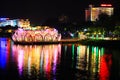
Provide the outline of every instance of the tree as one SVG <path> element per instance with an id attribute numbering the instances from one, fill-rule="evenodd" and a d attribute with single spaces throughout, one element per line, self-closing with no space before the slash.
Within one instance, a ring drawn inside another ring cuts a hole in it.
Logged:
<path id="1" fill-rule="evenodd" d="M 110 32 L 114 30 L 114 28 L 115 24 L 113 19 L 113 15 L 111 16 L 110 16 L 105 13 L 101 13 L 98 18 L 99 18 L 96 22 L 95 24 L 97 27 L 101 27 L 105 30 L 108 35 L 109 33 Z"/>
<path id="2" fill-rule="evenodd" d="M 118 37 L 120 36 L 120 26 L 116 26 L 114 31 L 113 32 L 114 35 Z"/>

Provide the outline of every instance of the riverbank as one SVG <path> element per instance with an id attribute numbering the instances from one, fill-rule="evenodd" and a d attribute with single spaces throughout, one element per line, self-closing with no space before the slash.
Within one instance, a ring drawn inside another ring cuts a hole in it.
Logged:
<path id="1" fill-rule="evenodd" d="M 29 45 L 35 45 L 33 44 L 37 45 L 50 44 L 60 44 L 67 43 L 65 44 L 71 43 L 75 43 L 80 42 L 78 40 L 74 39 L 63 39 L 59 41 L 46 41 L 34 42 L 14 42 L 13 40 L 14 44 L 16 44 Z"/>
<path id="2" fill-rule="evenodd" d="M 103 46 L 120 46 L 120 40 L 79 40 L 78 43 L 80 43 L 84 45 L 90 45 Z"/>
<path id="3" fill-rule="evenodd" d="M 44 45 L 49 44 L 63 44 L 76 43 L 84 45 L 89 45 L 102 46 L 120 46 L 120 40 L 86 40 L 72 39 L 63 39 L 59 41 L 50 41 L 36 42 L 14 42 L 14 44 L 18 44 L 27 45 L 41 45 L 46 44 Z"/>

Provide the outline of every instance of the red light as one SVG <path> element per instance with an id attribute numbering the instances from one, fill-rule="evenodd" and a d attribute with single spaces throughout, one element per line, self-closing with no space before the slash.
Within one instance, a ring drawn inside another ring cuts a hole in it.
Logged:
<path id="1" fill-rule="evenodd" d="M 109 4 L 101 4 L 102 7 L 111 7 L 113 5 Z"/>

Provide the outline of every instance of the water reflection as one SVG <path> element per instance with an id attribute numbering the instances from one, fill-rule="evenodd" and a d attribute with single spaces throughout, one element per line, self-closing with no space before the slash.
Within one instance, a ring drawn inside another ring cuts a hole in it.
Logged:
<path id="1" fill-rule="evenodd" d="M 17 79 L 24 80 L 38 80 L 36 79 L 45 80 L 111 80 L 115 78 L 115 80 L 116 80 L 119 78 L 120 68 L 119 70 L 120 64 L 120 60 L 119 55 L 120 50 L 118 49 L 101 47 L 99 46 L 94 46 L 75 44 L 69 44 L 43 45 L 14 45 L 12 41 L 8 38 L 0 38 L 0 80 L 8 80 L 11 78 L 11 80 L 19 80 Z M 1 79 L 1 76 L 5 78 L 3 78 Z M 9 79 L 5 79 L 8 77 Z"/>
<path id="2" fill-rule="evenodd" d="M 51 45 L 37 46 L 39 45 L 30 46 L 14 45 L 13 48 L 13 52 L 14 56 L 13 56 L 16 61 L 17 59 L 18 68 L 20 76 L 21 75 L 28 75 L 29 78 L 30 76 L 30 78 L 34 76 L 34 77 L 38 77 L 39 79 L 40 74 L 45 75 L 43 76 L 47 77 L 47 79 L 50 79 L 51 75 L 51 70 L 53 73 L 53 75 L 56 74 L 56 67 L 58 63 L 59 65 L 60 61 L 60 57 L 59 57 L 61 54 L 61 45 Z"/>
<path id="3" fill-rule="evenodd" d="M 8 58 L 10 51 L 10 41 L 11 43 L 10 39 L 6 38 L 0 38 L 0 68 L 5 68 L 7 64 L 8 59 L 9 57 Z"/>
<path id="4" fill-rule="evenodd" d="M 80 80 L 78 79 L 91 80 L 97 80 L 95 79 L 104 80 L 109 80 L 110 76 L 110 72 L 112 63 L 112 54 L 106 53 L 105 49 L 104 47 L 92 46 L 78 45 L 80 44 L 75 45 L 77 44 L 73 44 L 69 45 L 64 45 L 64 55 L 61 57 L 65 56 L 66 59 L 63 60 L 68 62 L 63 62 L 65 63 L 62 64 L 66 66 L 63 67 L 69 68 L 68 67 L 67 65 L 71 66 L 69 65 L 73 66 L 73 62 L 74 63 L 74 67 L 71 68 L 76 68 L 72 70 L 75 70 L 73 71 L 72 72 L 72 73 L 70 73 L 70 71 L 65 71 L 68 72 L 71 74 L 72 74 L 74 72 L 75 73 L 74 77 L 70 77 L 76 79 Z M 66 56 L 69 54 L 69 57 Z M 70 57 L 71 55 L 71 59 Z M 67 61 L 71 61 L 69 62 Z"/>
<path id="5" fill-rule="evenodd" d="M 76 69 L 80 70 L 82 72 L 86 73 L 84 76 L 83 73 L 79 74 L 83 76 L 80 76 L 85 79 L 91 79 L 89 80 L 93 79 L 92 80 L 96 79 L 103 80 L 109 80 L 110 74 L 110 70 L 112 63 L 112 57 L 111 59 L 112 55 L 110 54 L 105 54 L 105 51 L 103 47 L 89 46 L 81 46 L 83 45 L 77 47 L 77 62 Z"/>

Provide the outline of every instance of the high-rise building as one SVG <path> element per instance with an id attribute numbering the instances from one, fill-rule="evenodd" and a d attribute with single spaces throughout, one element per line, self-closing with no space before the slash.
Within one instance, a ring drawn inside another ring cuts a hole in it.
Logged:
<path id="1" fill-rule="evenodd" d="M 89 8 L 85 10 L 85 20 L 88 21 L 95 21 L 99 19 L 99 17 L 98 17 L 101 13 L 105 13 L 110 16 L 113 15 L 114 9 L 111 4 L 101 4 L 100 7 L 94 7 L 93 5 L 89 5 Z"/>

